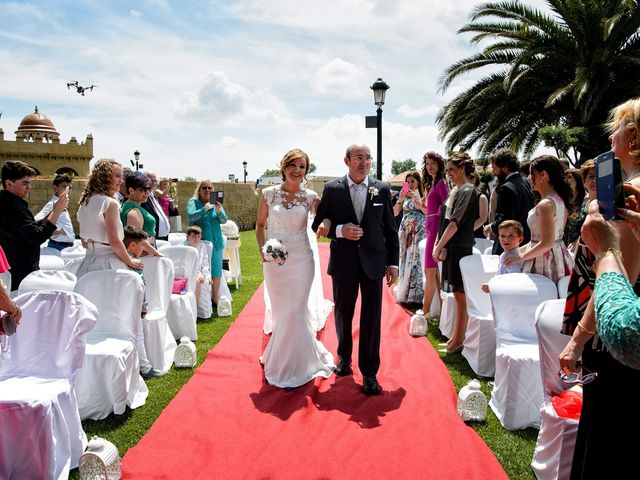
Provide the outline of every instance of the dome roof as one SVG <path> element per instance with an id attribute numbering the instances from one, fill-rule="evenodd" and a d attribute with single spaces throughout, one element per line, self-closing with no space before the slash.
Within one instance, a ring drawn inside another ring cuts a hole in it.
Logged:
<path id="1" fill-rule="evenodd" d="M 25 116 L 22 120 L 15 135 L 22 135 L 30 133 L 37 133 L 44 134 L 48 136 L 58 136 L 58 133 L 50 119 L 38 112 L 38 109 L 36 105 L 34 113 Z"/>

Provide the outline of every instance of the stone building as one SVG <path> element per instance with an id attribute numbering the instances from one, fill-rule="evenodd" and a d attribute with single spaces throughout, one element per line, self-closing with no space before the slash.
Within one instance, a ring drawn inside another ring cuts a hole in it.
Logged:
<path id="1" fill-rule="evenodd" d="M 24 117 L 15 133 L 16 137 L 15 141 L 5 140 L 3 131 L 0 127 L 0 164 L 10 160 L 19 160 L 25 162 L 36 170 L 40 176 L 51 177 L 58 173 L 66 173 L 81 177 L 87 177 L 90 171 L 89 164 L 93 156 L 93 139 L 91 134 L 87 135 L 86 140 L 79 144 L 74 136 L 65 144 L 60 142 L 59 134 L 50 119 L 39 112 L 36 105 L 34 112 Z"/>

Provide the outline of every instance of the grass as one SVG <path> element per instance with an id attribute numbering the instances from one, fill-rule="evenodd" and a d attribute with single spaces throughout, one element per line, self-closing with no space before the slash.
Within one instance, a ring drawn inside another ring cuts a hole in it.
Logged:
<path id="1" fill-rule="evenodd" d="M 130 448 L 137 444 L 163 410 L 193 374 L 193 369 L 172 369 L 166 376 L 146 380 L 149 390 L 149 396 L 144 406 L 134 410 L 128 409 L 122 416 L 111 415 L 103 420 L 97 421 L 87 420 L 82 423 L 88 437 L 95 435 L 105 438 L 115 444 L 121 456 Z M 207 352 L 216 345 L 242 310 L 262 281 L 263 277 L 262 268 L 254 231 L 241 232 L 242 247 L 240 252 L 243 284 L 237 291 L 231 287 L 234 299 L 233 304 L 233 316 L 218 318 L 215 313 L 210 319 L 199 319 L 197 326 L 199 339 L 196 343 L 198 360 L 198 365 L 203 362 Z M 537 436 L 537 430 L 531 429 L 515 432 L 511 432 L 502 428 L 493 412 L 489 409 L 486 422 L 472 424 L 472 428 L 478 433 L 493 452 L 502 465 L 511 480 L 529 480 L 535 478 L 530 467 Z M 449 355 L 442 358 L 449 371 L 457 391 L 475 376 L 462 355 Z M 436 325 L 431 324 L 426 338 L 436 348 L 445 338 L 440 335 Z M 480 379 L 484 393 L 489 397 L 491 388 L 487 384 L 487 379 Z M 78 469 L 71 472 L 70 479 L 79 479 Z"/>

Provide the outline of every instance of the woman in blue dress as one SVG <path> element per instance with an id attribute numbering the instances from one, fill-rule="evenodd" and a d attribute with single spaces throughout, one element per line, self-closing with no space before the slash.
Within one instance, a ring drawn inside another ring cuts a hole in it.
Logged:
<path id="1" fill-rule="evenodd" d="M 212 299 L 214 304 L 218 303 L 220 283 L 222 276 L 222 265 L 224 245 L 225 244 L 220 225 L 226 223 L 228 218 L 220 202 L 210 203 L 210 195 L 214 190 L 212 180 L 201 180 L 198 184 L 193 196 L 188 200 L 186 211 L 189 225 L 198 225 L 202 230 L 202 240 L 206 240 L 212 243 L 213 247 L 211 259 L 211 269 Z"/>

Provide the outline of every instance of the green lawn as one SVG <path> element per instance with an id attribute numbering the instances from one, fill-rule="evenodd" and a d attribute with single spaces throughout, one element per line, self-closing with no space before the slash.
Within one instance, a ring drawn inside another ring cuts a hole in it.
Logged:
<path id="1" fill-rule="evenodd" d="M 112 415 L 101 421 L 84 421 L 83 426 L 88 437 L 98 435 L 114 443 L 122 456 L 142 438 L 165 407 L 194 373 L 191 369 L 171 369 L 169 373 L 163 377 L 147 380 L 149 391 L 147 402 L 144 406 L 135 410 L 128 410 L 121 416 Z M 219 319 L 215 313 L 210 319 L 198 321 L 198 338 L 197 344 L 198 364 L 202 363 L 208 351 L 215 346 L 244 307 L 262 281 L 262 268 L 254 231 L 241 232 L 242 245 L 241 258 L 243 284 L 237 291 L 232 288 L 233 300 L 233 316 Z M 493 413 L 489 410 L 487 422 L 472 425 L 494 453 L 511 479 L 535 479 L 529 467 L 533 453 L 537 436 L 537 430 L 530 429 L 513 433 L 502 428 Z M 448 355 L 443 360 L 449 371 L 457 390 L 463 387 L 474 375 L 462 355 Z M 431 325 L 427 339 L 437 348 L 438 343 L 444 341 L 436 325 Z M 488 397 L 491 389 L 483 379 L 483 391 Z M 72 472 L 70 479 L 79 479 L 78 470 Z"/>

